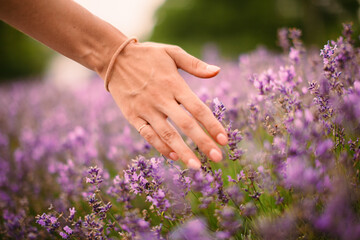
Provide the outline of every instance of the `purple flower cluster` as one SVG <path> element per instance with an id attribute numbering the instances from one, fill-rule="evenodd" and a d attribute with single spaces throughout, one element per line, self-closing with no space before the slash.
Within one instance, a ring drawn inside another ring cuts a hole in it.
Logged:
<path id="1" fill-rule="evenodd" d="M 169 169 L 164 166 L 164 158 L 152 158 L 149 160 L 141 156 L 139 156 L 128 169 L 124 171 L 124 178 L 129 183 L 130 191 L 136 194 L 143 194 L 146 196 L 146 200 L 152 204 L 152 208 L 160 215 L 167 219 L 174 220 L 177 215 L 188 215 L 189 207 L 184 198 L 188 193 L 190 185 L 190 180 L 178 167 L 174 166 Z"/>
<path id="2" fill-rule="evenodd" d="M 61 239 L 330 239 L 360 239 L 360 108 L 360 50 L 353 38 L 352 24 L 344 24 L 343 35 L 335 41 L 329 41 L 320 52 L 306 49 L 301 40 L 301 31 L 294 29 L 280 29 L 279 44 L 285 51 L 281 54 L 272 53 L 262 48 L 240 56 L 237 62 L 224 62 L 212 49 L 207 54 L 215 64 L 223 65 L 222 72 L 216 77 L 201 84 L 191 76 L 185 76 L 192 88 L 213 111 L 214 116 L 223 124 L 228 133 L 229 145 L 222 148 L 225 158 L 222 163 L 213 163 L 195 146 L 191 145 L 203 164 L 200 170 L 191 170 L 158 154 L 128 126 L 109 96 L 98 90 L 102 82 L 98 79 L 92 81 L 83 89 L 62 90 L 51 85 L 37 82 L 5 85 L 0 88 L 0 136 L 0 237 L 6 239 L 45 239 L 54 237 Z"/>

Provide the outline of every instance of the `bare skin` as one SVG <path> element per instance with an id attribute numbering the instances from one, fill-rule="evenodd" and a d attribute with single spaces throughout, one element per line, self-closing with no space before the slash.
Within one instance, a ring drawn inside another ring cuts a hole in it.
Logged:
<path id="1" fill-rule="evenodd" d="M 180 135 L 168 120 L 169 119 L 185 134 L 192 139 L 211 160 L 217 162 L 222 159 L 221 149 L 215 144 L 226 145 L 228 141 L 226 131 L 213 115 L 211 111 L 192 91 L 178 72 L 178 67 L 198 77 L 209 78 L 217 75 L 220 70 L 217 66 L 209 65 L 190 55 L 177 46 L 147 42 L 145 43 L 131 43 L 118 55 L 110 76 L 109 90 L 113 98 L 128 121 L 137 129 L 147 123 L 149 124 L 141 129 L 140 134 L 163 155 L 174 160 L 180 159 L 189 167 L 197 169 L 201 166 L 199 159 L 184 142 Z M 111 58 L 116 50 L 127 38 L 124 34 L 108 23 L 95 16 L 79 5 L 71 0 L 0 0 L 0 19 L 38 40 L 51 48 L 96 72 L 104 79 L 106 70 Z M 201 126 L 205 128 L 209 136 Z"/>

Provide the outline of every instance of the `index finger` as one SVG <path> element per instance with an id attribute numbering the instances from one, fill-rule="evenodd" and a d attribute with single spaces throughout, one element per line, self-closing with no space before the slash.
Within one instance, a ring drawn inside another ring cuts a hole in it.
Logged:
<path id="1" fill-rule="evenodd" d="M 203 125 L 210 135 L 214 140 L 221 145 L 226 145 L 228 141 L 227 135 L 226 131 L 222 125 L 215 117 L 212 112 L 196 95 L 188 86 L 184 81 L 184 89 L 179 88 L 180 90 L 175 96 L 176 100 L 180 103 L 191 113 L 193 117 Z"/>

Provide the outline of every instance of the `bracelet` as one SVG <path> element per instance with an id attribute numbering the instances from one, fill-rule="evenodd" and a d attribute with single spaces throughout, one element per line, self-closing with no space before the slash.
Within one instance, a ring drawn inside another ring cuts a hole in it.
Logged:
<path id="1" fill-rule="evenodd" d="M 114 64 L 117 57 L 121 52 L 131 41 L 138 42 L 137 38 L 135 37 L 131 37 L 129 38 L 123 42 L 115 52 L 112 57 L 108 66 L 105 76 L 105 88 L 109 93 L 109 89 L 108 86 L 110 81 L 109 76 L 112 70 Z"/>

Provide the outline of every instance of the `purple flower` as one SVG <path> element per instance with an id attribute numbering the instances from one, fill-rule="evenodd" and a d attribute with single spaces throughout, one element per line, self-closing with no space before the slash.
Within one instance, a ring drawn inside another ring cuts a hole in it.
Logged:
<path id="1" fill-rule="evenodd" d="M 63 228 L 65 232 L 69 235 L 70 235 L 74 232 L 73 231 L 70 227 L 66 226 Z"/>
<path id="2" fill-rule="evenodd" d="M 223 121 L 225 110 L 226 112 L 226 109 L 223 103 L 218 100 L 220 99 L 216 98 L 213 101 L 214 106 L 214 110 L 213 113 L 216 118 L 221 122 Z"/>
<path id="3" fill-rule="evenodd" d="M 237 217 L 235 213 L 235 209 L 232 208 L 228 206 L 225 206 L 224 208 L 220 210 L 216 210 L 216 215 L 217 215 L 219 219 L 219 223 L 222 231 L 220 235 L 217 235 L 217 237 L 222 237 L 227 236 L 231 237 L 235 235 L 241 228 L 241 222 Z"/>
<path id="4" fill-rule="evenodd" d="M 286 86 L 294 86 L 295 84 L 294 80 L 295 76 L 296 75 L 295 70 L 293 65 L 285 67 L 280 67 L 279 73 L 280 85 L 284 84 Z"/>
<path id="5" fill-rule="evenodd" d="M 221 163 L 212 163 L 187 136 L 183 136 L 185 141 L 203 163 L 199 171 L 182 169 L 183 165 L 166 159 L 149 146 L 119 113 L 117 106 L 106 93 L 98 90 L 102 83 L 97 79 L 78 89 L 62 90 L 46 84 L 18 82 L 0 87 L 0 118 L 0 219 L 1 236 L 6 239 L 40 239 L 45 237 L 87 239 L 229 239 L 236 238 L 293 239 L 310 236 L 315 239 L 360 239 L 360 215 L 356 208 L 359 204 L 360 130 L 360 51 L 352 37 L 351 24 L 345 24 L 343 35 L 334 41 L 329 41 L 320 52 L 306 50 L 300 39 L 301 31 L 294 29 L 279 31 L 281 46 L 285 49 L 283 54 L 274 53 L 262 48 L 240 56 L 237 62 L 222 61 L 220 56 L 212 54 L 211 62 L 223 65 L 220 82 L 218 76 L 204 83 L 196 81 L 192 76 L 184 75 L 191 88 L 213 109 L 214 116 L 225 126 L 229 139 L 229 146 L 222 146 L 225 158 Z M 53 206 L 46 212 L 37 216 L 35 227 L 33 210 L 47 208 L 42 204 L 51 202 Z"/>
<path id="6" fill-rule="evenodd" d="M 58 228 L 59 228 L 60 224 L 58 221 L 58 218 L 54 217 L 56 216 L 46 214 L 46 213 L 41 214 L 43 215 L 39 215 L 35 218 L 37 218 L 36 223 L 37 223 L 42 226 L 46 228 L 49 232 L 53 232 L 54 231 Z"/>
<path id="7" fill-rule="evenodd" d="M 208 232 L 206 223 L 201 219 L 192 219 L 176 229 L 170 234 L 170 239 L 177 240 L 184 239 L 188 239 L 207 240 L 216 239 Z"/>
<path id="8" fill-rule="evenodd" d="M 283 47 L 281 48 L 285 51 L 289 51 L 288 50 L 290 46 L 290 43 L 288 39 L 288 29 L 284 28 L 282 28 L 278 30 L 278 43 L 280 47 Z"/>
<path id="9" fill-rule="evenodd" d="M 68 239 L 68 235 L 66 233 L 62 232 L 59 233 L 62 238 L 64 239 Z"/>
<path id="10" fill-rule="evenodd" d="M 292 157 L 287 159 L 286 164 L 286 171 L 285 180 L 288 186 L 297 188 L 306 189 L 313 188 L 314 184 L 316 184 L 319 178 L 318 173 L 317 171 L 307 164 L 306 160 L 300 157 Z M 298 180 L 301 179 L 301 181 Z"/>
<path id="11" fill-rule="evenodd" d="M 295 63 L 299 63 L 300 59 L 300 50 L 299 50 L 295 48 L 290 48 L 289 58 Z"/>
<path id="12" fill-rule="evenodd" d="M 345 36 L 349 41 L 351 38 L 352 33 L 353 35 L 352 25 L 354 24 L 350 23 L 343 23 L 343 33 L 342 31 L 343 36 Z"/>
<path id="13" fill-rule="evenodd" d="M 8 145 L 8 140 L 7 136 L 3 134 L 0 132 L 0 147 L 7 147 Z"/>
<path id="14" fill-rule="evenodd" d="M 90 167 L 89 171 L 88 169 L 88 174 L 91 176 L 86 178 L 86 183 L 89 183 L 94 185 L 98 185 L 103 182 L 103 179 L 101 175 L 99 175 L 100 169 L 96 166 L 94 167 Z"/>
<path id="15" fill-rule="evenodd" d="M 73 220 L 76 212 L 75 207 L 71 207 L 73 208 L 69 208 L 69 211 L 70 213 L 68 218 L 71 222 Z"/>
<path id="16" fill-rule="evenodd" d="M 163 190 L 161 189 L 157 190 L 159 191 L 153 193 L 151 196 L 147 196 L 146 200 L 147 199 L 150 202 L 156 207 L 162 211 L 166 211 L 167 209 L 171 207 L 171 205 L 168 199 L 165 198 L 165 194 Z"/>
<path id="17" fill-rule="evenodd" d="M 326 140 L 321 142 L 317 144 L 316 151 L 316 155 L 318 156 L 322 156 L 327 152 L 333 147 L 333 143 L 331 139 L 326 139 Z"/>
<path id="18" fill-rule="evenodd" d="M 292 28 L 290 29 L 289 30 L 289 38 L 291 38 L 293 40 L 299 40 L 302 34 L 302 31 L 300 29 Z"/>
<path id="19" fill-rule="evenodd" d="M 272 69 L 268 69 L 267 71 L 263 73 L 258 77 L 256 76 L 258 75 L 254 75 L 250 78 L 250 82 L 252 82 L 253 83 L 255 88 L 256 88 L 260 91 L 260 95 L 263 95 L 267 94 L 272 91 L 275 86 L 275 79 L 276 77 Z"/>
<path id="20" fill-rule="evenodd" d="M 124 212 L 124 217 L 119 217 L 119 221 L 121 228 L 125 231 L 129 233 L 129 235 L 127 236 L 134 238 L 138 238 L 142 236 L 146 236 L 148 240 L 149 239 L 155 239 L 155 235 L 157 234 L 152 232 L 150 227 L 150 223 L 142 218 L 139 213 L 139 209 L 134 209 Z"/>
<path id="21" fill-rule="evenodd" d="M 239 144 L 243 138 L 239 130 L 238 129 L 232 130 L 231 125 L 232 127 L 231 123 L 227 126 L 228 140 L 228 145 L 230 150 L 229 153 L 229 158 L 234 161 L 239 160 L 243 154 L 243 150 L 239 147 Z"/>
<path id="22" fill-rule="evenodd" d="M 350 191 L 353 191 L 346 183 L 339 179 L 335 183 L 331 190 L 330 195 L 325 204 L 324 210 L 319 217 L 313 219 L 315 227 L 319 230 L 327 233 L 336 238 L 344 239 L 348 239 L 352 240 L 359 239 L 360 235 L 360 223 L 359 219 L 355 216 L 355 212 L 353 210 L 353 205 L 355 199 L 351 197 L 352 195 Z"/>
<path id="23" fill-rule="evenodd" d="M 227 193 L 232 201 L 237 205 L 239 206 L 243 203 L 244 199 L 244 195 L 240 190 L 238 186 L 230 186 L 230 187 L 226 189 Z"/>

